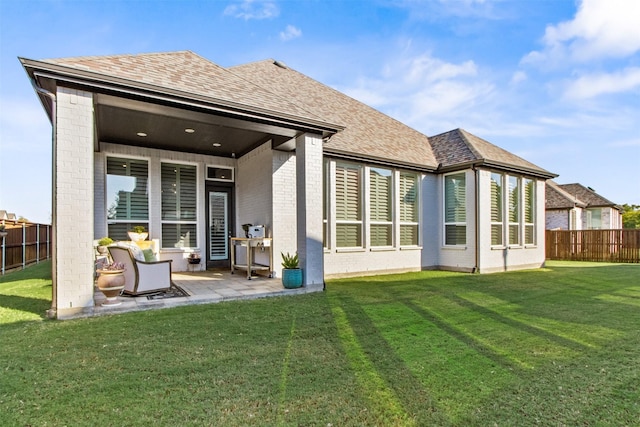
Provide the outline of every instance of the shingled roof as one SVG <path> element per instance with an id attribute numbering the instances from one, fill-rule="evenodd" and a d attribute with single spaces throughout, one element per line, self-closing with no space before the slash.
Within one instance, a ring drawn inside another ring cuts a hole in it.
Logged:
<path id="1" fill-rule="evenodd" d="M 431 146 L 441 169 L 451 169 L 466 164 L 473 164 L 499 168 L 521 172 L 544 178 L 552 178 L 556 175 L 530 162 L 462 129 L 456 129 L 429 138 Z"/>
<path id="2" fill-rule="evenodd" d="M 429 144 L 429 140 L 427 136 L 392 118 L 348 96 L 290 68 L 274 60 L 266 60 L 228 68 L 232 72 L 288 98 L 307 109 L 311 109 L 328 120 L 345 126 L 344 130 L 332 136 L 324 146 L 325 153 L 382 161 L 401 165 L 418 167 L 422 169 L 434 170 L 438 164 Z"/>
<path id="3" fill-rule="evenodd" d="M 598 194 L 592 189 L 577 183 L 570 184 L 563 184 L 559 185 L 561 189 L 577 198 L 585 203 L 587 207 L 616 207 L 616 204 Z"/>
<path id="4" fill-rule="evenodd" d="M 324 121 L 316 112 L 305 109 L 281 96 L 239 76 L 190 51 L 177 51 L 179 52 L 155 53 L 130 55 L 92 56 L 41 60 L 40 63 L 51 64 L 80 72 L 87 77 L 93 77 L 102 80 L 127 84 L 136 87 L 143 85 L 161 92 L 169 91 L 182 93 L 186 97 L 198 97 L 213 102 L 243 108 L 249 108 L 255 111 L 276 112 L 305 119 Z"/>
<path id="5" fill-rule="evenodd" d="M 575 196 L 562 189 L 560 185 L 549 179 L 545 187 L 545 195 L 546 201 L 545 205 L 546 209 L 571 209 L 575 207 L 587 207 L 586 203 Z"/>

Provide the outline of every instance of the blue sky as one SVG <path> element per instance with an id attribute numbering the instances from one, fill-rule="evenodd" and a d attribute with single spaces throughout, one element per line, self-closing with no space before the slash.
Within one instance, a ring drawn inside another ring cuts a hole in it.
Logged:
<path id="1" fill-rule="evenodd" d="M 272 57 L 313 78 L 350 95 L 430 136 L 460 127 L 557 174 L 559 183 L 581 182 L 616 203 L 640 203 L 640 0 L 394 0 L 294 1 L 270 0 L 186 1 L 22 1 L 0 0 L 0 207 L 38 222 L 49 222 L 51 209 L 51 127 L 17 58 L 41 59 L 62 57 L 190 50 L 224 67 Z"/>

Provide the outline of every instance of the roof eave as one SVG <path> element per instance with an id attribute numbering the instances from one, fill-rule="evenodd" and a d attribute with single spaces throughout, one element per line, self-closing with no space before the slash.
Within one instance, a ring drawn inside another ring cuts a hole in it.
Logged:
<path id="1" fill-rule="evenodd" d="M 475 160 L 453 164 L 452 165 L 442 166 L 437 169 L 438 173 L 443 173 L 476 167 L 482 167 L 510 172 L 518 173 L 544 179 L 551 179 L 557 177 L 558 175 L 544 170 L 536 169 L 494 161 L 483 159 Z"/>
<path id="2" fill-rule="evenodd" d="M 263 120 L 293 127 L 301 130 L 321 133 L 324 136 L 344 130 L 344 126 L 318 120 L 288 114 L 204 96 L 132 80 L 119 78 L 89 71 L 79 70 L 46 62 L 33 60 L 19 57 L 20 62 L 36 85 L 38 76 L 77 85 L 95 90 L 103 90 L 114 91 L 122 94 L 140 96 L 160 100 L 168 101 L 184 105 L 189 105 L 238 116 L 242 118 Z"/>
<path id="3" fill-rule="evenodd" d="M 434 166 L 423 164 L 414 163 L 373 156 L 368 156 L 356 153 L 332 149 L 328 149 L 324 148 L 324 154 L 333 157 L 347 160 L 372 163 L 392 167 L 415 170 L 423 172 L 435 172 L 437 168 Z"/>

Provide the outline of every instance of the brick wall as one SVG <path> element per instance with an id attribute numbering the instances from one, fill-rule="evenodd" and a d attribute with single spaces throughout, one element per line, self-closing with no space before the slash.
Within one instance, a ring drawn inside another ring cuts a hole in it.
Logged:
<path id="1" fill-rule="evenodd" d="M 91 93 L 60 87 L 57 91 L 56 116 L 56 144 L 54 154 L 54 231 L 54 262 L 55 300 L 57 316 L 63 318 L 84 311 L 93 306 L 93 252 L 92 239 L 87 237 L 93 235 L 93 216 L 91 210 L 94 202 L 93 165 L 93 147 L 94 125 L 93 99 Z"/>

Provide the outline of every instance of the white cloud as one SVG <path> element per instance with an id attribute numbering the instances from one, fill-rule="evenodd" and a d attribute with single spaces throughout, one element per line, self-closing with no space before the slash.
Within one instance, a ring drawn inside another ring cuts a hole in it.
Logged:
<path id="1" fill-rule="evenodd" d="M 394 117 L 423 132 L 432 132 L 435 128 L 440 129 L 444 123 L 451 124 L 463 124 L 470 111 L 480 103 L 485 103 L 494 94 L 494 85 L 478 75 L 478 67 L 472 60 L 459 63 L 446 62 L 429 54 L 388 60 L 384 65 L 379 77 L 360 78 L 352 88 L 338 88 L 343 92 Z"/>
<path id="2" fill-rule="evenodd" d="M 287 25 L 285 31 L 280 32 L 280 39 L 283 41 L 288 41 L 302 36 L 302 31 L 294 26 L 292 25 Z"/>
<path id="3" fill-rule="evenodd" d="M 595 97 L 600 95 L 618 93 L 633 90 L 640 87 L 640 67 L 629 67 L 617 72 L 585 75 L 570 83 L 566 89 L 564 95 L 567 98 L 574 100 L 581 100 Z"/>
<path id="4" fill-rule="evenodd" d="M 268 19 L 276 17 L 279 15 L 279 10 L 275 3 L 269 1 L 255 0 L 244 0 L 240 3 L 232 4 L 226 7 L 224 11 L 224 15 L 228 15 L 246 20 L 256 19 L 257 20 Z"/>
<path id="5" fill-rule="evenodd" d="M 527 80 L 528 77 L 526 73 L 522 71 L 516 71 L 512 76 L 510 83 L 512 85 L 516 85 L 526 80 Z"/>
<path id="6" fill-rule="evenodd" d="M 636 0 L 582 0 L 574 19 L 547 27 L 543 39 L 545 45 L 543 50 L 530 52 L 522 61 L 526 63 L 554 64 L 562 61 L 583 62 L 599 58 L 618 58 L 630 56 L 640 50 L 640 2 Z"/>

